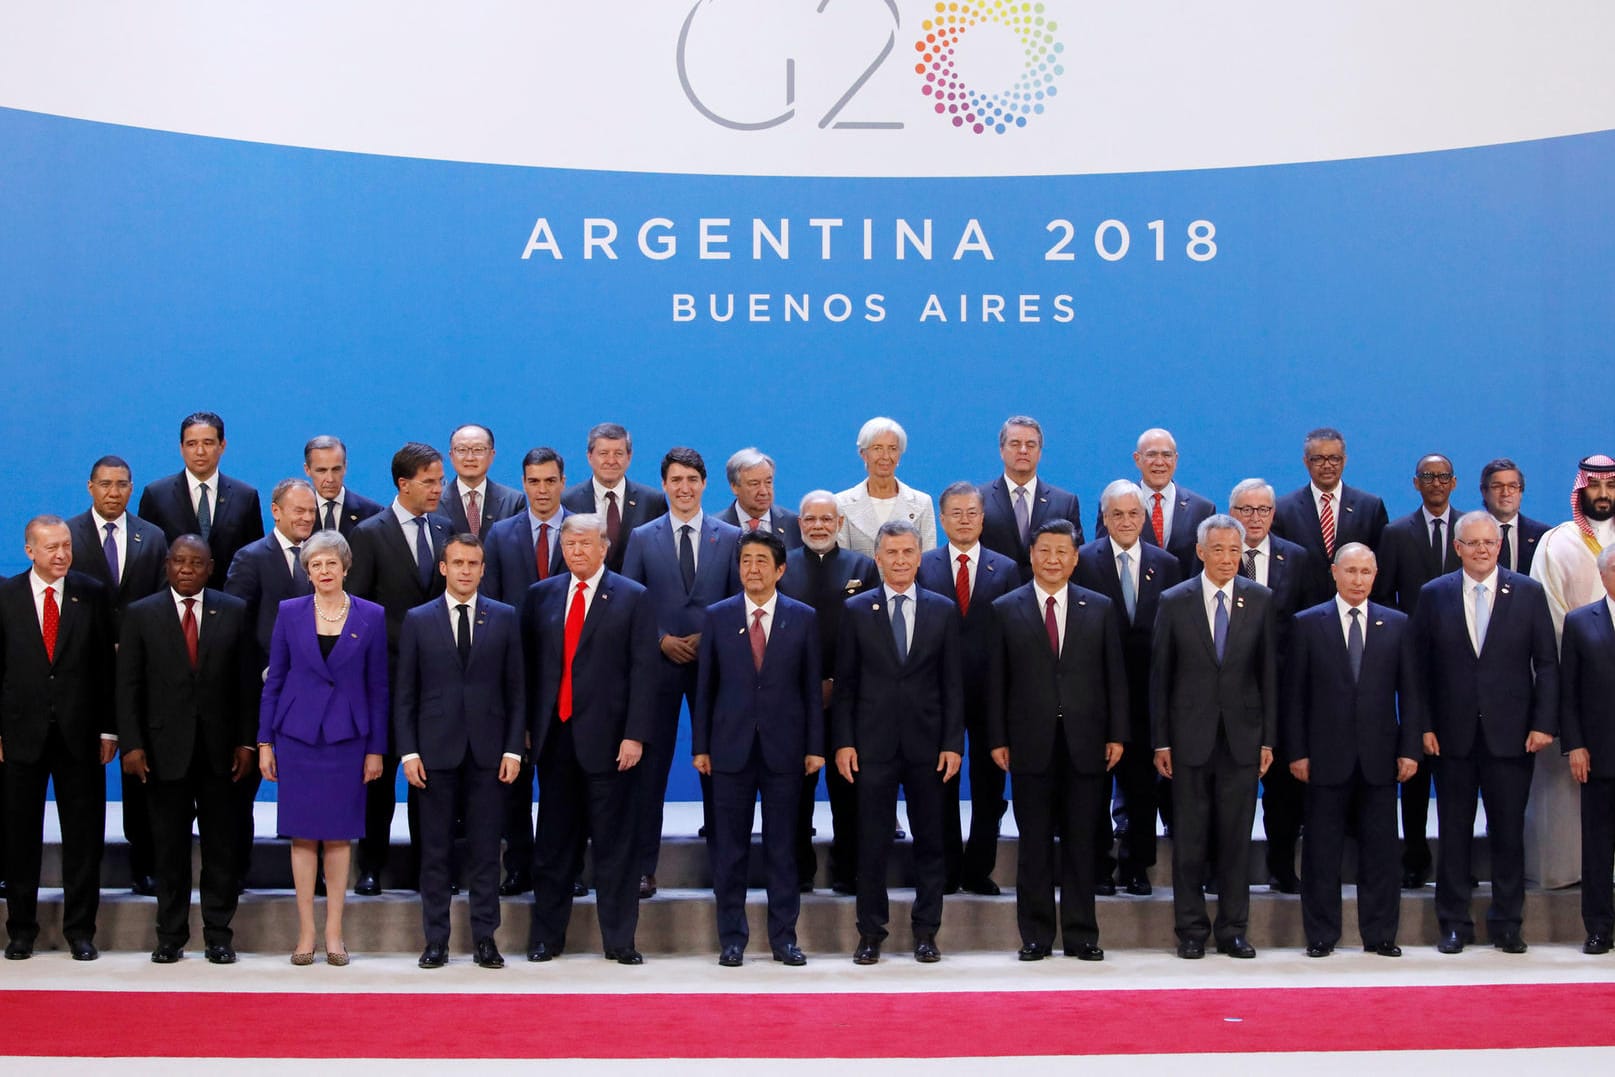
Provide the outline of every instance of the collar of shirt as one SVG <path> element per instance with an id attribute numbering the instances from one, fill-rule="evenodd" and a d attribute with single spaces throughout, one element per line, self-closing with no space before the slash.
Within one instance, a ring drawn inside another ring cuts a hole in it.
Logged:
<path id="1" fill-rule="evenodd" d="M 1040 581 L 1034 579 L 1033 584 L 1040 614 L 1046 608 L 1048 599 L 1054 598 L 1057 615 L 1063 620 L 1068 593 L 1068 587 L 1063 587 L 1052 593 L 1045 590 Z"/>
<path id="2" fill-rule="evenodd" d="M 732 507 L 739 526 L 743 531 L 748 530 L 749 521 L 754 518 L 736 499 Z M 759 521 L 757 531 L 772 531 L 772 508 L 755 518 Z"/>
<path id="3" fill-rule="evenodd" d="M 218 474 L 217 470 L 205 477 L 199 479 L 187 469 L 185 474 L 189 492 L 193 505 L 198 499 L 200 485 L 205 482 L 208 486 L 209 492 L 215 500 L 218 492 Z"/>
<path id="4" fill-rule="evenodd" d="M 1152 489 L 1146 484 L 1140 482 L 1140 487 L 1144 494 L 1144 510 L 1147 518 L 1152 513 L 1154 502 L 1154 497 L 1157 493 L 1161 496 L 1163 512 L 1168 512 L 1175 506 L 1176 498 L 1176 492 L 1175 481 L 1170 481 L 1158 491 Z"/>
<path id="5" fill-rule="evenodd" d="M 1121 554 L 1126 553 L 1129 557 L 1132 564 L 1136 566 L 1142 561 L 1141 544 L 1137 539 L 1132 547 L 1122 547 L 1112 536 L 1108 536 L 1112 551 L 1111 557 L 1114 562 Z"/>
<path id="6" fill-rule="evenodd" d="M 1336 605 L 1338 618 L 1341 624 L 1343 633 L 1349 634 L 1351 620 L 1350 611 L 1355 608 L 1361 612 L 1358 621 L 1361 631 L 1366 635 L 1370 621 L 1366 599 L 1362 605 L 1354 607 L 1350 605 L 1337 593 L 1334 600 Z"/>
<path id="7" fill-rule="evenodd" d="M 294 545 L 298 545 L 299 549 L 301 544 L 295 543 L 289 538 L 277 527 L 271 532 L 283 553 L 290 553 Z"/>
<path id="8" fill-rule="evenodd" d="M 64 586 L 65 582 L 65 577 L 56 580 L 48 583 L 38 574 L 37 569 L 31 569 L 29 573 L 33 594 L 37 603 L 43 603 L 43 593 L 47 586 L 55 589 L 58 603 L 60 603 L 65 592 Z"/>
<path id="9" fill-rule="evenodd" d="M 627 481 L 625 476 L 614 486 L 605 486 L 596 478 L 591 478 L 595 502 L 600 511 L 604 513 L 607 505 L 606 494 L 611 491 L 616 493 L 619 512 L 626 508 L 626 493 Z"/>
<path id="10" fill-rule="evenodd" d="M 890 585 L 883 585 L 883 590 L 889 606 L 896 595 L 903 595 L 908 601 L 904 611 L 905 615 L 911 616 L 913 611 L 917 606 L 917 585 L 912 583 L 906 591 L 894 591 Z"/>
<path id="11" fill-rule="evenodd" d="M 1343 490 L 1343 483 L 1338 483 L 1333 491 L 1327 491 L 1331 496 L 1331 508 L 1335 513 L 1338 520 Z M 1316 510 L 1321 516 L 1322 508 L 1322 496 L 1325 492 L 1314 483 L 1309 483 L 1309 490 Z"/>
<path id="12" fill-rule="evenodd" d="M 127 510 L 114 519 L 108 519 L 102 516 L 92 508 L 92 517 L 95 522 L 98 537 L 104 540 L 106 534 L 105 527 L 109 523 L 114 525 L 116 529 L 116 534 L 120 537 L 128 533 L 128 515 Z"/>
<path id="13" fill-rule="evenodd" d="M 178 591 L 171 587 L 169 589 L 176 608 L 177 615 L 183 620 L 185 610 L 186 596 L 182 596 Z M 193 613 L 196 617 L 200 627 L 201 611 L 203 601 L 203 592 L 199 592 L 195 595 L 190 596 L 189 600 L 193 602 Z"/>
<path id="14" fill-rule="evenodd" d="M 1421 504 L 1420 511 L 1426 536 L 1428 537 L 1434 520 L 1439 519 L 1443 522 L 1443 537 L 1450 529 L 1449 525 L 1452 511 L 1450 507 L 1440 516 L 1432 516 L 1427 507 Z"/>
<path id="15" fill-rule="evenodd" d="M 1038 489 L 1038 480 L 1035 474 L 1032 478 L 1023 483 L 1018 482 L 1006 473 L 1003 478 L 1009 494 L 1012 508 L 1015 500 L 1015 491 L 1019 485 L 1026 487 L 1029 510 L 1036 501 Z"/>
<path id="16" fill-rule="evenodd" d="M 565 514 L 565 510 L 559 507 L 547 518 L 541 518 L 536 515 L 529 505 L 528 516 L 531 532 L 535 539 L 541 526 L 549 524 L 555 540 L 559 538 L 559 526 Z"/>
<path id="17" fill-rule="evenodd" d="M 756 611 L 760 609 L 764 614 L 765 631 L 772 625 L 779 593 L 775 591 L 766 602 L 760 605 L 753 602 L 749 596 L 745 596 L 746 620 L 748 628 Z"/>
<path id="18" fill-rule="evenodd" d="M 947 545 L 947 553 L 950 569 L 956 572 L 959 555 L 964 555 L 968 560 L 968 566 L 972 579 L 979 563 L 981 547 L 979 541 L 966 549 L 960 548 L 950 542 Z"/>
<path id="19" fill-rule="evenodd" d="M 467 494 L 473 491 L 477 492 L 479 505 L 486 504 L 488 480 L 484 478 L 481 482 L 475 485 L 469 485 L 462 479 L 457 476 L 455 485 L 463 503 Z"/>
<path id="20" fill-rule="evenodd" d="M 327 504 L 333 504 L 336 515 L 340 518 L 345 504 L 346 490 L 344 485 L 339 491 L 337 496 L 329 499 L 316 494 L 317 506 L 317 511 L 320 526 L 322 527 Z"/>
<path id="21" fill-rule="evenodd" d="M 681 528 L 688 526 L 692 529 L 691 538 L 692 543 L 698 548 L 704 522 L 704 511 L 698 508 L 694 515 L 687 520 L 681 520 L 675 515 L 669 512 L 669 521 L 676 547 L 680 538 Z"/>
<path id="22" fill-rule="evenodd" d="M 390 507 L 397 521 L 404 530 L 406 537 L 413 543 L 416 534 L 413 525 L 416 515 L 405 508 L 399 499 L 395 498 Z M 429 517 L 430 513 L 420 514 Z"/>
<path id="23" fill-rule="evenodd" d="M 1494 603 L 1498 593 L 1497 584 L 1498 571 L 1495 567 L 1484 579 L 1476 580 L 1466 572 L 1463 573 L 1463 593 L 1466 603 L 1472 603 L 1477 586 L 1483 584 L 1487 587 L 1488 603 Z"/>
<path id="24" fill-rule="evenodd" d="M 462 602 L 445 591 L 444 599 L 446 603 L 453 623 L 458 614 L 457 608 Z M 468 599 L 464 600 L 463 604 L 467 605 L 470 618 L 475 621 L 479 593 L 474 592 Z"/>
<path id="25" fill-rule="evenodd" d="M 1227 596 L 1226 603 L 1227 611 L 1231 617 L 1234 606 L 1233 597 L 1234 583 L 1233 579 L 1219 589 L 1203 571 L 1201 575 L 1203 600 L 1207 612 L 1214 616 L 1216 605 L 1215 595 L 1220 590 Z"/>

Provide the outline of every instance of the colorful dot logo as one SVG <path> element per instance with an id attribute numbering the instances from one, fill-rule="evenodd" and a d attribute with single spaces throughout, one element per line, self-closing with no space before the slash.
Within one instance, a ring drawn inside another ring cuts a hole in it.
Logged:
<path id="1" fill-rule="evenodd" d="M 957 0 L 935 3 L 935 17 L 922 21 L 925 36 L 914 44 L 920 58 L 914 69 L 924 80 L 920 91 L 934 100 L 934 112 L 949 119 L 954 127 L 980 135 L 990 130 L 999 134 L 1026 126 L 1029 118 L 1043 114 L 1046 101 L 1056 95 L 1055 79 L 1065 71 L 1060 59 L 1065 47 L 1054 38 L 1058 23 L 1044 17 L 1045 4 L 1020 0 Z M 988 91 L 971 88 L 956 67 L 956 46 L 972 26 L 997 24 L 1017 34 L 1026 58 L 1018 79 L 1009 88 Z"/>

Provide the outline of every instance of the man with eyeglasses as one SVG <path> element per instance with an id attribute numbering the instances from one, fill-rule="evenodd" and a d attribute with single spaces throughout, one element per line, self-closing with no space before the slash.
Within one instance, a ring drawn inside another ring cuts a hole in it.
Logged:
<path id="1" fill-rule="evenodd" d="M 1454 468 L 1448 456 L 1432 453 L 1418 459 L 1412 483 L 1421 496 L 1422 505 L 1409 515 L 1388 524 L 1382 535 L 1373 600 L 1412 616 L 1421 590 L 1430 580 L 1461 568 L 1452 527 L 1461 514 L 1449 504 L 1456 480 Z M 1402 888 L 1421 889 L 1429 878 L 1432 861 L 1427 835 L 1431 780 L 1428 760 L 1422 760 L 1415 774 L 1404 782 L 1401 792 L 1401 814 L 1404 834 Z"/>
<path id="2" fill-rule="evenodd" d="M 1558 656 L 1552 621 L 1543 589 L 1536 581 L 1496 565 L 1502 535 L 1491 514 L 1477 510 L 1458 519 L 1456 543 L 1463 570 L 1442 576 L 1425 585 L 1410 624 L 1414 674 L 1407 701 L 1407 716 L 1421 732 L 1425 753 L 1434 757 L 1440 842 L 1437 858 L 1435 907 L 1441 933 L 1438 951 L 1454 955 L 1473 942 L 1471 852 L 1478 795 L 1485 798 L 1492 876 L 1491 901 L 1486 914 L 1490 944 L 1509 954 L 1523 953 L 1525 807 L 1533 776 L 1533 755 L 1551 744 L 1558 729 Z"/>
<path id="3" fill-rule="evenodd" d="M 960 781 L 945 783 L 943 794 L 943 836 L 946 894 L 962 888 L 976 894 L 997 895 L 1001 890 L 991 877 L 996 861 L 1000 821 L 1007 806 L 1004 798 L 1005 772 L 994 763 L 986 729 L 988 662 L 993 629 L 994 600 L 1021 585 L 1019 570 L 1013 560 L 982 545 L 984 502 L 976 487 L 967 482 L 954 482 L 939 495 L 939 514 L 947 542 L 921 556 L 918 579 L 921 588 L 954 598 L 962 620 L 961 647 L 972 816 L 968 844 L 964 841 L 960 815 Z"/>
<path id="4" fill-rule="evenodd" d="M 1002 475 L 978 487 L 984 512 L 981 540 L 987 548 L 1014 559 L 1021 583 L 1032 580 L 1029 551 L 1032 533 L 1043 523 L 1052 519 L 1067 519 L 1073 524 L 1079 546 L 1083 537 L 1078 496 L 1050 484 L 1038 475 L 1045 434 L 1036 418 L 1017 414 L 1006 419 L 999 430 L 998 444 L 1005 471 Z"/>
<path id="5" fill-rule="evenodd" d="M 522 491 L 492 481 L 487 475 L 495 457 L 494 435 L 490 428 L 477 424 L 465 424 L 454 430 L 450 437 L 450 455 L 456 474 L 455 480 L 445 491 L 440 511 L 450 519 L 453 534 L 469 533 L 481 538 L 494 523 L 521 513 L 526 508 L 526 499 Z"/>
<path id="6" fill-rule="evenodd" d="M 1481 471 L 1480 488 L 1484 506 L 1499 523 L 1503 539 L 1499 560 L 1501 566 L 1525 574 L 1530 572 L 1536 549 L 1542 537 L 1549 529 L 1548 525 L 1524 515 L 1520 510 L 1525 484 L 1523 472 L 1512 459 L 1501 457 L 1488 462 Z"/>
<path id="7" fill-rule="evenodd" d="M 1160 428 L 1150 428 L 1139 436 L 1132 458 L 1139 471 L 1145 499 L 1146 524 L 1142 533 L 1143 540 L 1166 550 L 1178 559 L 1182 575 L 1186 579 L 1200 571 L 1201 564 L 1196 554 L 1197 530 L 1200 523 L 1217 511 L 1212 501 L 1176 483 L 1175 474 L 1178 463 L 1178 448 L 1171 432 Z M 1102 512 L 1096 523 L 1096 538 L 1104 538 L 1107 532 Z"/>
<path id="8" fill-rule="evenodd" d="M 1309 431 L 1303 442 L 1303 462 L 1311 478 L 1308 484 L 1284 496 L 1277 503 L 1272 528 L 1275 533 L 1304 547 L 1312 556 L 1308 594 L 1326 596 L 1334 590 L 1330 570 L 1336 550 L 1350 542 L 1360 542 L 1376 552 L 1389 517 L 1380 497 L 1344 484 L 1341 478 L 1347 461 L 1345 438 L 1336 428 L 1322 427 Z"/>

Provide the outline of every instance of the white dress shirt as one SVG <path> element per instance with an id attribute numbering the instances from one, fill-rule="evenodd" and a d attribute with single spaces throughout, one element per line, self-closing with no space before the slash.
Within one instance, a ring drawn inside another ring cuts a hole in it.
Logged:
<path id="1" fill-rule="evenodd" d="M 1136 602 L 1139 592 L 1141 576 L 1140 572 L 1142 556 L 1141 543 L 1136 541 L 1131 548 L 1123 548 L 1112 536 L 1110 543 L 1112 550 L 1112 558 L 1119 580 L 1122 570 L 1120 556 L 1125 553 L 1128 558 L 1127 572 L 1131 579 L 1132 590 Z"/>
<path id="2" fill-rule="evenodd" d="M 281 550 L 289 572 L 295 577 L 297 571 L 296 564 L 300 553 L 292 553 L 294 545 L 298 545 L 300 551 L 300 544 L 296 544 L 276 527 L 272 532 Z"/>
<path id="3" fill-rule="evenodd" d="M 889 618 L 893 609 L 892 600 L 897 595 L 903 595 L 906 599 L 902 611 L 904 617 L 906 637 L 905 654 L 912 649 L 914 634 L 918 587 L 911 583 L 908 589 L 902 592 L 895 591 L 888 585 L 882 587 L 887 601 Z"/>
<path id="4" fill-rule="evenodd" d="M 748 634 L 754 618 L 754 614 L 759 610 L 763 611 L 762 628 L 766 643 L 771 637 L 772 628 L 777 602 L 778 594 L 776 590 L 763 605 L 756 605 L 748 595 L 744 602 L 746 613 L 746 630 Z"/>
<path id="5" fill-rule="evenodd" d="M 1329 492 L 1331 498 L 1330 507 L 1336 523 L 1337 533 L 1340 521 L 1341 507 L 1341 483 Z M 1315 508 L 1315 512 L 1321 520 L 1323 505 L 1322 497 L 1325 492 L 1314 483 L 1309 483 L 1309 488 Z"/>
<path id="6" fill-rule="evenodd" d="M 36 613 L 41 633 L 43 633 L 45 592 L 47 588 L 52 589 L 59 615 L 64 606 L 65 578 L 60 578 L 52 582 L 48 582 L 38 575 L 37 569 L 31 569 L 29 573 L 33 594 Z M 101 740 L 117 743 L 118 737 L 114 734 L 101 733 Z"/>
<path id="7" fill-rule="evenodd" d="M 1269 586 L 1269 572 L 1271 560 L 1271 535 L 1266 535 L 1258 545 L 1245 547 L 1241 554 L 1241 559 L 1243 563 L 1245 553 L 1251 550 L 1256 551 L 1254 580 L 1264 586 Z"/>
<path id="8" fill-rule="evenodd" d="M 185 474 L 188 486 L 191 505 L 193 512 L 198 512 L 200 505 L 200 485 L 206 482 L 208 489 L 210 517 L 216 516 L 218 495 L 218 473 L 216 469 L 212 474 L 200 479 L 186 469 Z"/>
<path id="9" fill-rule="evenodd" d="M 1370 622 L 1366 599 L 1362 605 L 1352 607 L 1337 593 L 1335 597 L 1335 602 L 1342 632 L 1342 638 L 1349 643 L 1351 620 L 1350 611 L 1354 609 L 1359 611 L 1357 622 L 1363 635 L 1365 645 Z"/>
<path id="10" fill-rule="evenodd" d="M 615 494 L 619 515 L 626 510 L 626 495 L 627 481 L 624 476 L 615 486 L 609 487 L 601 484 L 597 477 L 591 480 L 597 512 L 604 520 L 608 513 L 609 505 L 606 496 L 608 492 Z"/>
<path id="11" fill-rule="evenodd" d="M 689 520 L 683 522 L 675 515 L 669 512 L 669 521 L 672 533 L 675 560 L 679 553 L 682 538 L 681 530 L 685 525 L 691 528 L 690 539 L 695 568 L 699 569 L 701 553 L 704 512 L 699 508 Z"/>
<path id="12" fill-rule="evenodd" d="M 96 528 L 98 545 L 104 544 L 106 533 L 106 524 L 114 525 L 113 538 L 116 549 L 118 576 L 120 585 L 127 565 L 128 513 L 124 512 L 117 519 L 108 520 L 92 509 L 91 515 Z"/>
<path id="13" fill-rule="evenodd" d="M 961 549 L 950 543 L 946 546 L 950 579 L 956 580 L 959 566 L 958 559 L 961 555 L 966 557 L 966 569 L 969 582 L 969 593 L 973 598 L 976 588 L 977 572 L 980 560 L 980 545 L 979 541 L 968 549 Z"/>
<path id="14" fill-rule="evenodd" d="M 1229 619 L 1230 629 L 1234 610 L 1234 584 L 1233 579 L 1219 589 L 1203 571 L 1201 575 L 1203 602 L 1213 640 L 1215 639 L 1215 623 L 1217 604 L 1215 596 L 1219 591 L 1225 595 L 1224 607 Z"/>
<path id="15" fill-rule="evenodd" d="M 1478 655 L 1480 648 L 1476 635 L 1474 599 L 1477 586 L 1483 584 L 1486 588 L 1486 600 L 1489 614 L 1488 629 L 1491 615 L 1495 614 L 1498 592 L 1497 584 L 1498 572 L 1495 567 L 1486 578 L 1477 581 L 1466 572 L 1463 572 L 1462 592 L 1464 613 L 1469 636 L 1472 646 Z"/>
<path id="16" fill-rule="evenodd" d="M 601 568 L 585 582 L 587 586 L 583 593 L 584 608 L 583 612 L 586 619 L 606 569 L 602 563 Z M 563 613 L 570 614 L 571 605 L 576 596 L 577 586 L 580 581 L 574 574 L 570 576 L 568 586 L 568 597 Z"/>
<path id="17" fill-rule="evenodd" d="M 1175 482 L 1168 482 L 1161 490 L 1155 491 L 1146 485 L 1142 485 L 1144 496 L 1143 508 L 1146 520 L 1145 526 L 1153 528 L 1151 523 L 1156 493 L 1160 494 L 1163 519 L 1162 533 L 1165 541 L 1169 541 L 1172 533 L 1172 527 L 1175 514 L 1176 492 Z"/>

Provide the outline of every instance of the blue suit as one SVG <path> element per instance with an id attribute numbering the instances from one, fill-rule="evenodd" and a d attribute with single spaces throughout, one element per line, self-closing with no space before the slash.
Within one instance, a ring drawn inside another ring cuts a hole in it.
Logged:
<path id="1" fill-rule="evenodd" d="M 1582 855 L 1582 915 L 1587 933 L 1609 937 L 1615 925 L 1615 895 L 1612 891 L 1611 872 L 1615 859 L 1615 632 L 1606 598 L 1601 597 L 1590 604 L 1571 611 L 1565 618 L 1561 646 L 1561 692 L 1560 715 L 1564 753 L 1583 748 L 1589 755 L 1589 778 L 1581 787 Z"/>
<path id="2" fill-rule="evenodd" d="M 531 514 L 525 510 L 515 515 L 502 519 L 485 528 L 482 537 L 484 551 L 485 571 L 481 591 L 512 606 L 519 606 L 528 588 L 538 581 L 534 534 Z M 563 519 L 572 513 L 561 507 L 552 518 L 547 538 L 549 546 L 549 575 L 565 574 L 566 570 L 560 547 L 560 526 Z"/>
<path id="3" fill-rule="evenodd" d="M 780 593 L 776 600 L 761 669 L 754 664 L 745 595 L 736 595 L 708 607 L 702 631 L 696 700 L 692 712 L 692 754 L 711 757 L 713 810 L 710 828 L 719 945 L 745 947 L 749 933 L 744 909 L 753 804 L 762 795 L 763 852 L 767 867 L 769 941 L 775 950 L 795 943 L 800 899 L 794 849 L 794 828 L 806 756 L 820 754 L 824 742 L 821 675 L 814 610 Z"/>
<path id="4" fill-rule="evenodd" d="M 698 551 L 693 586 L 685 588 L 679 562 L 674 517 L 668 513 L 634 529 L 628 540 L 621 574 L 644 585 L 655 610 L 658 636 L 684 636 L 702 632 L 706 607 L 740 591 L 738 568 L 739 529 L 711 515 L 703 515 L 700 535 L 690 536 Z M 637 862 L 641 876 L 654 876 L 661 844 L 664 803 L 669 774 L 676 751 L 681 700 L 694 706 L 698 662 L 679 664 L 663 655 L 659 658 L 654 730 L 639 768 Z M 702 780 L 703 818 L 710 829 L 711 818 L 710 780 Z"/>

